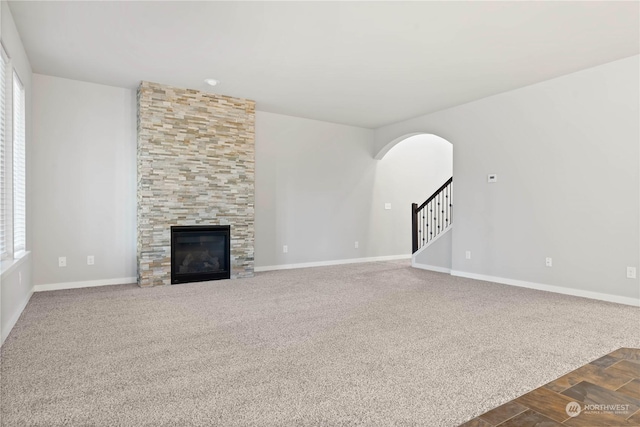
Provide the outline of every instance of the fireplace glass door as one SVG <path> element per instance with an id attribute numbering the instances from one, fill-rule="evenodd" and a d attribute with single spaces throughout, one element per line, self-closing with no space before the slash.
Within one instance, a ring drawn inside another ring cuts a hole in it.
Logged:
<path id="1" fill-rule="evenodd" d="M 171 230 L 171 284 L 224 279 L 230 279 L 230 226 L 173 226 Z"/>

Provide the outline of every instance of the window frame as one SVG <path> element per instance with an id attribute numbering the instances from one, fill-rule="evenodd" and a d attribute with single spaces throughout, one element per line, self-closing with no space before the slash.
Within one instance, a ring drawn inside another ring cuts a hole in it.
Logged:
<path id="1" fill-rule="evenodd" d="M 12 149 L 11 154 L 12 160 L 11 167 L 12 184 L 11 191 L 12 201 L 11 205 L 12 211 L 11 219 L 12 241 L 12 250 L 14 258 L 18 255 L 26 251 L 26 201 L 27 197 L 26 190 L 26 89 L 18 73 L 14 67 L 12 77 Z M 19 102 L 16 102 L 18 95 L 20 98 Z M 18 199 L 17 195 L 21 195 L 21 200 Z"/>
<path id="2" fill-rule="evenodd" d="M 4 81 L 4 89 L 0 98 L 0 135 L 0 148 L 3 152 L 4 158 L 0 157 L 2 164 L 0 180 L 0 211 L 4 228 L 4 246 L 0 247 L 0 273 L 4 274 L 20 262 L 28 252 L 27 243 L 27 195 L 26 191 L 27 181 L 27 116 L 27 90 L 1 40 L 0 42 L 0 67 L 3 73 Z M 16 212 L 15 205 L 16 193 L 20 193 L 21 197 L 20 204 L 21 210 Z M 22 227 L 16 234 L 16 225 Z M 18 152 L 19 158 L 15 159 L 14 152 Z M 17 101 L 14 95 L 20 96 Z M 20 110 L 15 109 L 17 103 Z M 14 159 L 20 163 L 14 163 Z"/>
<path id="3" fill-rule="evenodd" d="M 0 142 L 2 153 L 0 160 L 2 164 L 0 180 L 0 213 L 3 228 L 0 230 L 4 244 L 0 248 L 0 260 L 13 258 L 12 229 L 12 222 L 10 218 L 11 209 L 10 196 L 13 193 L 9 186 L 10 180 L 10 172 L 9 161 L 11 156 L 11 152 L 8 142 L 11 138 L 9 121 L 7 119 L 10 113 L 9 102 L 11 92 L 10 87 L 11 80 L 9 77 L 10 65 L 10 61 L 4 46 L 0 45 L 0 66 L 2 69 L 2 91 L 0 101 L 1 105 L 0 114 L 1 127 Z"/>

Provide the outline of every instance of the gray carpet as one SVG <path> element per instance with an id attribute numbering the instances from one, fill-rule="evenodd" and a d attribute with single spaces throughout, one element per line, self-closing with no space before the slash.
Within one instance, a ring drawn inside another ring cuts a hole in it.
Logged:
<path id="1" fill-rule="evenodd" d="M 454 426 L 620 347 L 639 347 L 639 312 L 637 308 L 459 278 L 410 268 L 404 261 L 262 273 L 251 279 L 190 284 L 150 289 L 127 285 L 36 293 L 1 350 L 1 408 L 3 426 L 430 426 Z"/>

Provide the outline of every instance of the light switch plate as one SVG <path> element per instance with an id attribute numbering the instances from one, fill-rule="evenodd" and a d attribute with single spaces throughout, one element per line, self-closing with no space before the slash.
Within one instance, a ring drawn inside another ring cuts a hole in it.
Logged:
<path id="1" fill-rule="evenodd" d="M 493 183 L 497 182 L 497 174 L 489 174 L 487 177 L 487 182 L 489 183 Z"/>

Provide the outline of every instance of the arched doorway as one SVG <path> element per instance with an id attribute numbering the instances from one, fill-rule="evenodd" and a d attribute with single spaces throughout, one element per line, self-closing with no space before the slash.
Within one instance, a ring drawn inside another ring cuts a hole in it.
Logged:
<path id="1" fill-rule="evenodd" d="M 379 188 L 382 194 L 397 201 L 401 199 L 400 211 L 394 215 L 402 215 L 401 222 L 396 231 L 403 234 L 403 244 L 411 245 L 412 253 L 412 262 L 414 266 L 427 265 L 438 271 L 450 270 L 451 247 L 451 229 L 453 217 L 453 146 L 449 141 L 434 134 L 417 132 L 400 136 L 387 144 L 376 154 L 376 159 L 380 160 L 378 168 Z M 436 241 L 442 239 L 446 233 L 445 242 L 435 245 Z M 425 249 L 431 245 L 438 246 L 429 250 Z M 415 262 L 417 254 L 422 262 Z M 408 214 L 411 207 L 411 216 Z"/>

